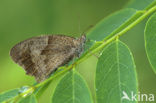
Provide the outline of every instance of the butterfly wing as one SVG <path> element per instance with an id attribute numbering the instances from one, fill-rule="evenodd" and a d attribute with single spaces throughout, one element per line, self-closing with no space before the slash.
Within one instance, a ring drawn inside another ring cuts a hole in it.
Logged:
<path id="1" fill-rule="evenodd" d="M 76 51 L 78 47 L 78 41 L 75 39 L 71 37 L 58 35 L 54 35 L 50 36 L 45 36 L 35 37 L 24 41 L 16 45 L 11 49 L 10 54 L 13 60 L 25 69 L 26 73 L 35 77 L 38 83 L 44 80 L 55 70 L 60 66 L 64 65 L 65 64 L 72 59 L 73 59 L 74 56 L 76 56 Z"/>

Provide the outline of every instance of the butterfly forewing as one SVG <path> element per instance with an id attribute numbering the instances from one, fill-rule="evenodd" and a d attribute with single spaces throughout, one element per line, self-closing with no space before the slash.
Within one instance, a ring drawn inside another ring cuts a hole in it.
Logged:
<path id="1" fill-rule="evenodd" d="M 30 39 L 23 41 L 16 45 L 11 49 L 10 54 L 13 60 L 25 69 L 26 73 L 35 77 L 38 83 L 44 80 L 55 70 L 59 67 L 67 63 L 76 56 L 80 53 L 79 48 L 81 51 L 82 45 L 83 45 L 85 40 L 82 41 L 81 38 L 77 39 L 71 37 L 60 35 L 53 35 L 49 36 L 46 36 L 34 37 Z"/>

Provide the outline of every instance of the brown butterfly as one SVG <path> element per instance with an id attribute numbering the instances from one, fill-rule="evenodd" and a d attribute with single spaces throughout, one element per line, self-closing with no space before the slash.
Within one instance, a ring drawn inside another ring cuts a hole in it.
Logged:
<path id="1" fill-rule="evenodd" d="M 34 76 L 37 82 L 40 82 L 44 80 L 54 71 L 59 67 L 64 65 L 66 64 L 75 57 L 79 57 L 81 54 L 83 50 L 86 39 L 85 35 L 83 35 L 79 38 L 76 38 L 78 39 L 72 37 L 61 35 L 46 35 L 44 36 L 34 37 L 23 41 L 17 44 L 11 49 L 10 54 L 11 57 L 15 63 L 16 63 L 23 67 L 28 75 Z"/>

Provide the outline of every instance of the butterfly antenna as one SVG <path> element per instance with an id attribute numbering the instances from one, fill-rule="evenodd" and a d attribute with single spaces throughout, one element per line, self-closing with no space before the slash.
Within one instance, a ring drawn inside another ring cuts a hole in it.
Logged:
<path id="1" fill-rule="evenodd" d="M 94 26 L 92 25 L 91 25 L 88 27 L 81 33 L 81 26 L 80 19 L 80 15 L 78 15 L 78 32 L 82 35 L 80 36 L 88 34 L 86 33 L 90 31 L 90 29 Z"/>
<path id="2" fill-rule="evenodd" d="M 89 26 L 83 31 L 82 35 L 85 34 L 86 34 L 95 26 L 91 25 Z"/>
<path id="3" fill-rule="evenodd" d="M 81 31 L 80 24 L 81 26 L 80 21 L 80 15 L 78 15 L 78 30 L 79 34 Z"/>

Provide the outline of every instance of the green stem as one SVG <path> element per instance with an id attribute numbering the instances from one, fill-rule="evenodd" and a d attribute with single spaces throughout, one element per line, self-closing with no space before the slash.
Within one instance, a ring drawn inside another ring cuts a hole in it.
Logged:
<path id="1" fill-rule="evenodd" d="M 153 7 L 147 11 L 141 16 L 132 23 L 129 25 L 124 29 L 109 39 L 105 41 L 99 46 L 92 51 L 91 51 L 85 56 L 77 61 L 76 60 L 76 64 L 78 64 L 85 60 L 89 57 L 91 56 L 100 50 L 105 46 L 114 40 L 118 37 L 124 34 L 140 22 L 144 19 L 150 14 L 155 11 L 156 11 L 156 6 Z M 48 79 L 41 83 L 35 86 L 36 87 L 38 87 L 44 84 L 54 78 L 64 73 L 65 72 L 67 72 L 70 68 L 71 70 L 71 66 L 68 67 L 68 68 L 61 72 Z"/>
<path id="2" fill-rule="evenodd" d="M 109 39 L 105 41 L 99 46 L 92 51 L 91 51 L 85 56 L 77 61 L 76 60 L 76 64 L 78 64 L 85 60 L 89 57 L 91 56 L 100 50 L 108 44 L 114 40 L 118 37 L 122 35 L 128 31 L 144 19 L 150 14 L 155 11 L 156 11 L 156 6 L 154 6 L 154 7 L 145 12 L 144 14 L 137 19 L 132 23 L 129 25 L 124 29 Z M 70 66 L 65 69 L 65 70 L 60 72 L 48 79 L 44 81 L 39 84 L 38 84 L 34 87 L 38 87 L 42 85 L 43 85 L 54 78 L 65 73 L 69 70 L 73 68 L 72 67 L 70 64 Z"/>
<path id="3" fill-rule="evenodd" d="M 83 58 L 78 59 L 74 64 L 70 65 L 62 71 L 59 72 L 52 76 L 46 80 L 38 84 L 31 88 L 31 90 L 27 89 L 29 90 L 21 94 L 24 95 L 28 94 L 33 91 L 37 88 L 44 85 L 45 84 L 49 82 L 55 78 L 67 72 L 75 66 L 75 65 L 80 63 L 88 58 L 103 48 L 114 40 L 121 36 L 131 29 L 136 25 L 139 23 L 148 16 L 155 11 L 156 11 L 156 6 L 155 6 L 153 7 L 147 11 L 141 16 L 129 25 L 126 27 L 121 31 L 107 40 L 102 43 L 97 47 L 93 50 L 88 52 L 84 57 L 83 55 Z"/>

